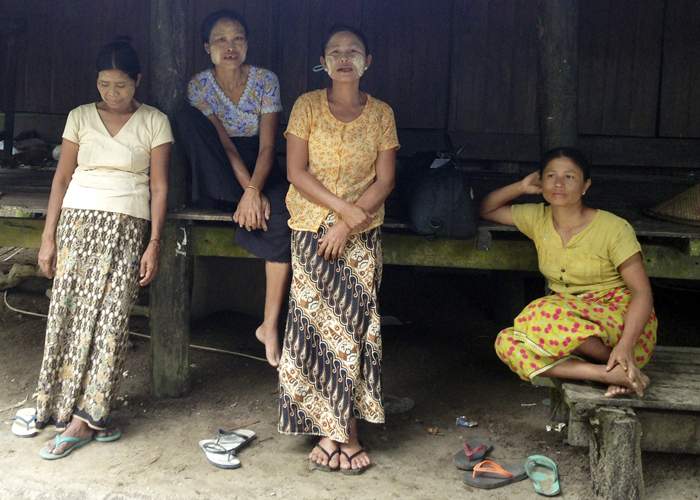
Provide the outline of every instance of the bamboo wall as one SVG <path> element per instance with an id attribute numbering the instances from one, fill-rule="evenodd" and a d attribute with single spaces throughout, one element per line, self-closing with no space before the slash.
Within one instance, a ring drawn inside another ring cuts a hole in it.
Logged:
<path id="1" fill-rule="evenodd" d="M 337 20 L 360 26 L 368 35 L 375 60 L 365 79 L 366 90 L 393 105 L 400 128 L 484 135 L 530 136 L 537 133 L 536 104 L 536 0 L 190 0 L 189 52 L 182 54 L 191 73 L 208 66 L 198 33 L 198 25 L 206 14 L 217 8 L 231 7 L 242 13 L 251 25 L 249 62 L 275 70 L 281 81 L 284 107 L 288 113 L 297 95 L 325 84 L 325 75 L 312 73 L 311 69 L 318 61 L 320 40 L 327 28 Z M 582 134 L 630 138 L 700 138 L 700 2 L 693 0 L 586 0 L 579 3 L 579 130 Z M 145 80 L 139 96 L 148 102 L 149 3 L 143 0 L 0 0 L 0 17 L 28 16 L 29 30 L 20 46 L 16 101 L 17 111 L 41 113 L 65 113 L 73 107 L 95 98 L 93 60 L 99 46 L 118 34 L 130 34 L 142 58 Z M 0 47 L 0 63 L 4 55 Z"/>

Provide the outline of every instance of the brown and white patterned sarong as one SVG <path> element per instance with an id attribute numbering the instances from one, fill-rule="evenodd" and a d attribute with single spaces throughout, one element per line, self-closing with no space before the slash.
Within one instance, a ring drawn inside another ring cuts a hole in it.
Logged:
<path id="1" fill-rule="evenodd" d="M 107 425 L 111 404 L 120 380 L 127 346 L 129 313 L 137 295 L 139 265 L 149 221 L 122 214 L 95 210 L 63 209 L 56 233 L 57 263 L 47 324 L 44 355 L 38 385 L 37 408 L 37 428 L 53 422 L 58 427 L 66 427 L 73 415 L 87 422 L 93 429 L 104 429 Z"/>
<path id="2" fill-rule="evenodd" d="M 318 232 L 292 231 L 292 278 L 287 325 L 279 371 L 280 385 L 280 416 L 278 429 L 282 433 L 326 436 L 338 442 L 347 442 L 349 438 L 349 421 L 353 417 L 375 423 L 384 423 L 381 383 L 381 351 L 380 320 L 377 299 L 382 270 L 381 238 L 379 228 L 349 237 L 342 258 L 329 262 L 317 254 L 319 240 L 329 228 L 325 223 Z"/>

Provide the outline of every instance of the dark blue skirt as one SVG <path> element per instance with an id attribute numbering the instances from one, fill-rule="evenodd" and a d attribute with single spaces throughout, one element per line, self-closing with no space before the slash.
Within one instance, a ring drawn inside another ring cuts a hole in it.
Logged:
<path id="1" fill-rule="evenodd" d="M 243 194 L 243 189 L 235 178 L 232 168 L 213 124 L 197 109 L 191 106 L 186 106 L 175 116 L 174 128 L 178 142 L 188 158 L 190 168 L 191 202 L 194 207 L 223 210 L 233 213 Z M 271 212 L 267 231 L 260 230 L 248 231 L 236 227 L 234 239 L 236 243 L 254 255 L 267 261 L 280 262 L 290 262 L 290 231 L 288 226 L 289 214 L 286 208 L 285 199 L 289 186 L 285 173 L 275 158 L 272 168 L 262 192 L 270 202 Z M 259 136 L 251 137 L 233 137 L 231 138 L 248 170 L 254 169 L 259 149 Z"/>

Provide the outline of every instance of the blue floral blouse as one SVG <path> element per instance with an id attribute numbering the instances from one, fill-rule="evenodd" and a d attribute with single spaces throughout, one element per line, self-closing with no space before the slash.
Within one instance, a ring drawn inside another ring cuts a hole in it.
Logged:
<path id="1" fill-rule="evenodd" d="M 216 115 L 223 125 L 229 137 L 249 137 L 258 135 L 261 114 L 278 112 L 282 111 L 279 82 L 277 76 L 271 71 L 251 65 L 245 88 L 237 104 L 231 101 L 215 79 L 212 69 L 208 69 L 197 74 L 189 81 L 187 92 L 189 103 L 201 111 L 205 116 Z"/>

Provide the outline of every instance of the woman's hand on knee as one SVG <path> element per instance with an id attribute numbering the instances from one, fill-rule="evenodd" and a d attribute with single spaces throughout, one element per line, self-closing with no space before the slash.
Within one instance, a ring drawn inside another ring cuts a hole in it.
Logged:
<path id="1" fill-rule="evenodd" d="M 42 240 L 37 261 L 42 273 L 48 278 L 53 278 L 56 270 L 56 246 L 54 238 L 49 240 Z"/>
<path id="2" fill-rule="evenodd" d="M 264 212 L 263 195 L 258 191 L 254 189 L 246 189 L 233 215 L 233 219 L 239 226 L 249 231 L 263 228 L 264 216 Z"/>
<path id="3" fill-rule="evenodd" d="M 621 339 L 611 352 L 606 367 L 606 371 L 611 371 L 615 366 L 620 365 L 626 373 L 627 372 L 630 376 L 630 368 L 636 367 L 634 360 L 633 346 L 629 346 L 625 340 Z"/>

